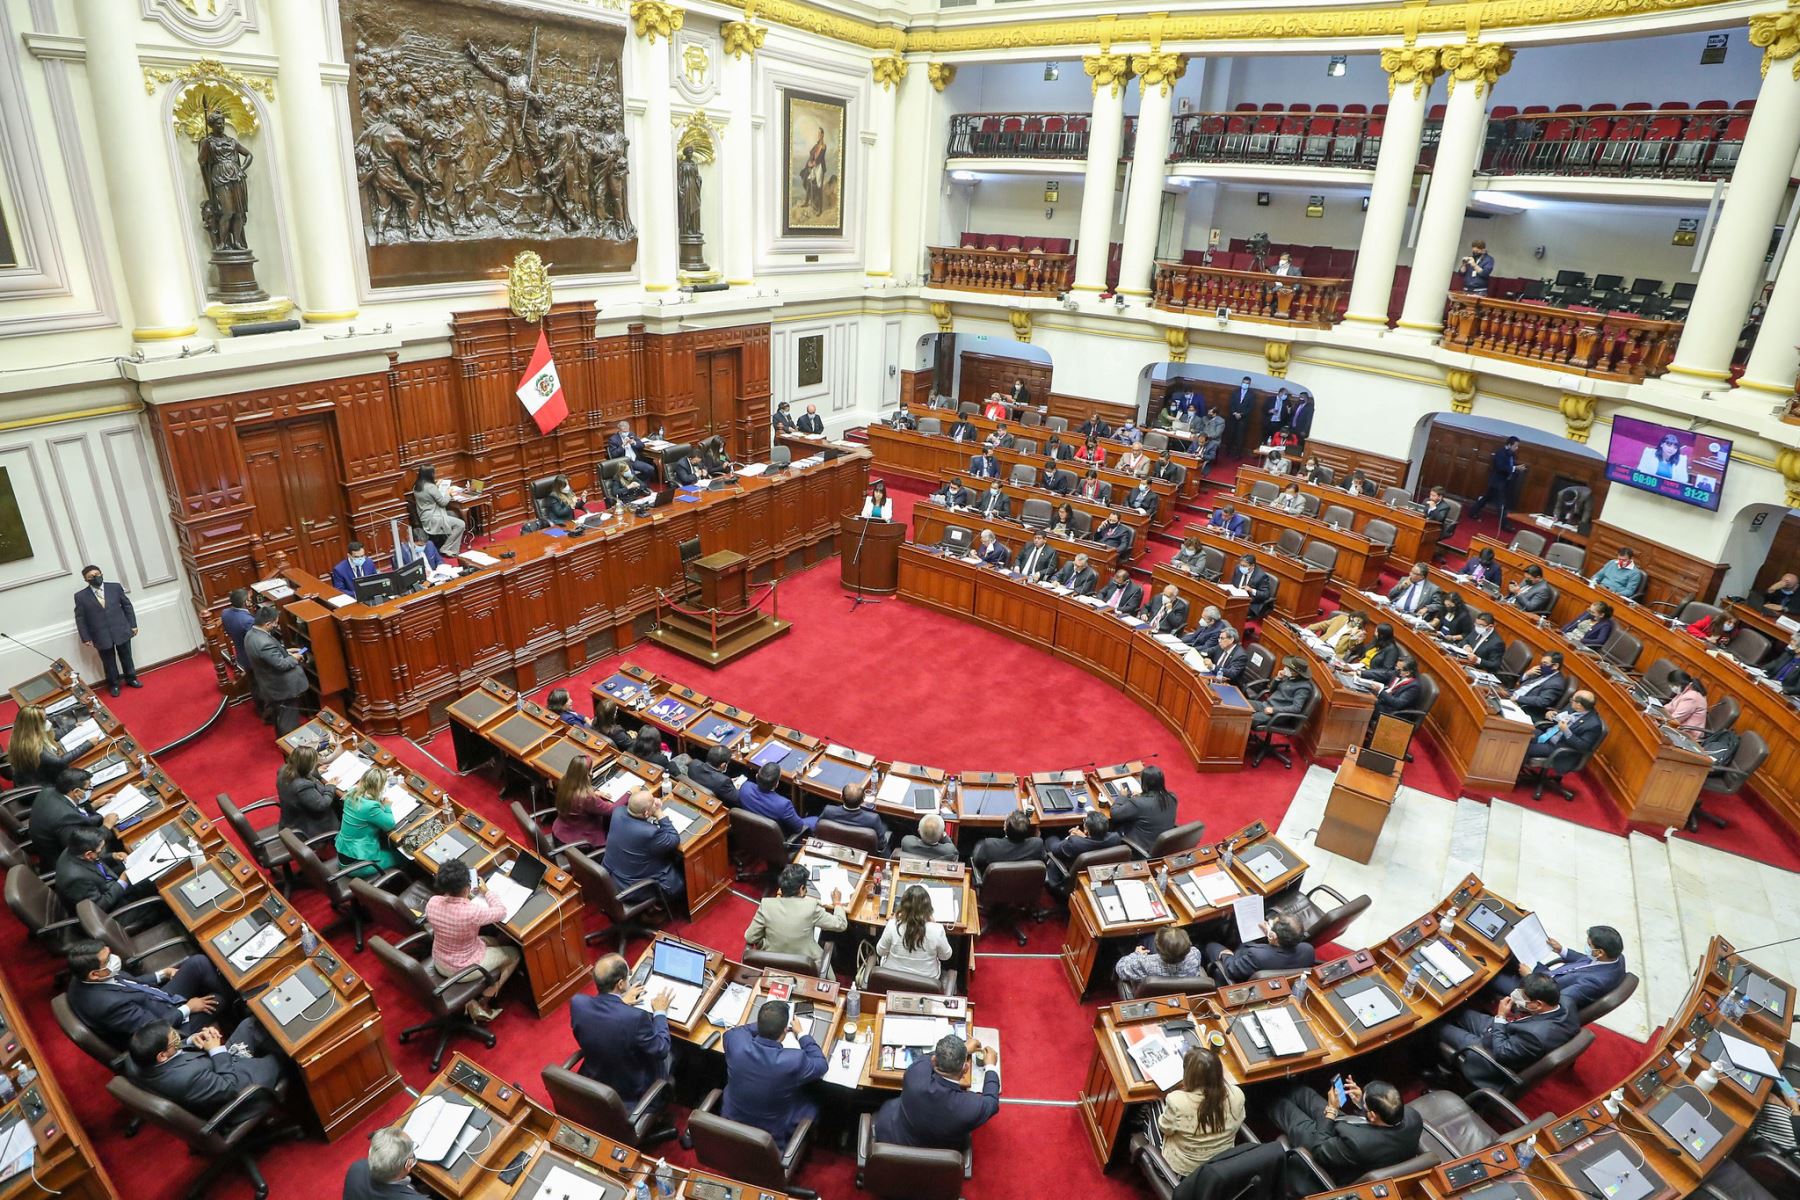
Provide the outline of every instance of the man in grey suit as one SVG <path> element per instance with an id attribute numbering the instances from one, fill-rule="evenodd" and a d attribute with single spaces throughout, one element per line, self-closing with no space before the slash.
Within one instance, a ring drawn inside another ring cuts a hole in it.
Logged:
<path id="1" fill-rule="evenodd" d="M 1555 591 L 1545 579 L 1541 568 L 1533 563 L 1523 569 L 1524 578 L 1508 584 L 1508 602 L 1527 613 L 1540 614 L 1549 612 L 1555 601 Z"/>
<path id="2" fill-rule="evenodd" d="M 1407 576 L 1388 592 L 1388 599 L 1399 612 L 1410 614 L 1419 614 L 1432 605 L 1440 594 L 1440 590 L 1429 578 L 1429 569 L 1425 563 L 1419 562 L 1414 564 Z"/>
<path id="3" fill-rule="evenodd" d="M 402 1129 L 389 1127 L 378 1130 L 370 1137 L 368 1158 L 356 1161 L 346 1172 L 341 1200 L 388 1200 L 423 1195 L 409 1182 L 409 1174 L 416 1162 L 414 1143 Z"/>
<path id="4" fill-rule="evenodd" d="M 1072 595 L 1079 597 L 1091 594 L 1098 582 L 1097 571 L 1090 565 L 1086 554 L 1078 554 L 1071 562 L 1062 566 L 1055 576 L 1054 581 L 1060 586 L 1068 588 Z"/>
<path id="5" fill-rule="evenodd" d="M 792 863 L 782 869 L 777 879 L 777 895 L 761 900 L 744 936 L 746 948 L 810 958 L 818 961 L 822 969 L 830 966 L 831 948 L 818 937 L 821 932 L 843 932 L 848 926 L 842 893 L 834 889 L 827 903 L 807 893 L 811 882 L 809 869 L 800 863 Z"/>
<path id="6" fill-rule="evenodd" d="M 80 640 L 96 649 L 102 662 L 110 695 L 119 697 L 122 684 L 134 688 L 141 688 L 132 657 L 131 641 L 138 631 L 134 608 L 120 584 L 105 582 L 103 573 L 97 565 L 83 566 L 82 575 L 86 586 L 74 595 L 75 625 Z"/>
<path id="7" fill-rule="evenodd" d="M 899 857 L 929 859 L 950 862 L 958 861 L 959 857 L 955 844 L 946 837 L 944 819 L 936 813 L 929 813 L 920 819 L 918 835 L 909 834 L 903 837 L 899 846 Z"/>
<path id="8" fill-rule="evenodd" d="M 300 724 L 298 700 L 309 688 L 309 682 L 295 652 L 285 647 L 276 631 L 279 610 L 272 606 L 264 606 L 257 613 L 255 626 L 245 635 L 245 647 L 256 689 L 266 706 L 278 736 L 284 736 Z"/>
<path id="9" fill-rule="evenodd" d="M 194 1035 L 191 1048 L 185 1045 L 179 1031 L 165 1021 L 155 1021 L 139 1029 L 132 1037 L 125 1072 L 136 1085 L 173 1102 L 204 1121 L 211 1118 L 247 1088 L 257 1086 L 273 1089 L 280 1081 L 281 1067 L 277 1059 L 267 1056 L 242 1056 L 226 1048 L 216 1027 L 208 1026 Z M 272 1096 L 247 1103 L 239 1112 L 239 1122 L 266 1111 L 275 1100 Z"/>
<path id="10" fill-rule="evenodd" d="M 1182 597 L 1179 588 L 1173 584 L 1167 584 L 1144 611 L 1143 616 L 1149 623 L 1149 631 L 1154 634 L 1169 634 L 1179 636 L 1185 628 L 1189 610 L 1188 602 Z"/>

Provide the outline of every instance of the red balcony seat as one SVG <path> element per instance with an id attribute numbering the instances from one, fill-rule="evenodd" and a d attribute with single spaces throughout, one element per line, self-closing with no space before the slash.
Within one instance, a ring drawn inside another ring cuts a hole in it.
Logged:
<path id="1" fill-rule="evenodd" d="M 1348 103 L 1343 106 L 1342 113 L 1346 115 L 1366 115 L 1369 111 L 1366 105 L 1359 103 Z"/>
<path id="2" fill-rule="evenodd" d="M 1044 241 L 1044 249 L 1046 253 L 1066 254 L 1071 252 L 1071 238 L 1050 238 L 1046 237 Z"/>

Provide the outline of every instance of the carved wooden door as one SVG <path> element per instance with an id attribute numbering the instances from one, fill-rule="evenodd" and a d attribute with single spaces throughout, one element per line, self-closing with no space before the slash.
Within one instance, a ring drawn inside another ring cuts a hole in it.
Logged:
<path id="1" fill-rule="evenodd" d="M 696 356 L 697 417 L 702 427 L 701 437 L 709 437 L 715 434 L 725 436 L 729 445 L 736 422 L 739 392 L 738 381 L 738 350 L 724 350 Z"/>
<path id="2" fill-rule="evenodd" d="M 240 436 L 257 511 L 257 525 L 271 554 L 280 550 L 298 567 L 323 576 L 344 554 L 347 537 L 343 511 L 343 497 L 334 432 L 327 418 L 309 418 L 300 421 L 246 431 Z"/>

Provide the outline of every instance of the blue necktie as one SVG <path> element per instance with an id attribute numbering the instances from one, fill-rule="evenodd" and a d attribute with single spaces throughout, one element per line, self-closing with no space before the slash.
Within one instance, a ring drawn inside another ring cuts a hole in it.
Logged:
<path id="1" fill-rule="evenodd" d="M 178 1007 L 184 1003 L 184 998 L 156 987 L 119 976 L 113 981 L 124 987 L 136 991 L 162 1003 Z"/>
<path id="2" fill-rule="evenodd" d="M 1800 665 L 1800 655 L 1797 655 L 1788 662 L 1774 677 L 1777 681 L 1786 681 L 1797 665 Z"/>
<path id="3" fill-rule="evenodd" d="M 98 871 L 103 880 L 110 882 L 114 880 L 114 876 L 102 862 L 96 860 L 95 864 Z"/>

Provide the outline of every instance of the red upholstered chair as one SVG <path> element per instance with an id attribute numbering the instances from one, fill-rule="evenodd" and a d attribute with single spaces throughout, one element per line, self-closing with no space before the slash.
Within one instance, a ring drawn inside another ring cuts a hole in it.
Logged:
<path id="1" fill-rule="evenodd" d="M 1023 118 L 1018 116 L 1002 117 L 995 153 L 1003 157 L 1013 156 L 1019 153 L 1023 130 Z"/>
<path id="2" fill-rule="evenodd" d="M 1042 153 L 1042 142 L 1045 126 L 1044 119 L 1040 116 L 1030 116 L 1023 123 L 1020 140 L 1020 153 L 1027 155 L 1036 155 Z"/>
<path id="3" fill-rule="evenodd" d="M 1021 247 L 1021 236 L 1014 234 L 1004 234 L 998 236 L 999 248 L 1008 251 L 1018 251 Z"/>
<path id="4" fill-rule="evenodd" d="M 1652 106 L 1650 102 L 1644 101 L 1632 101 L 1621 106 L 1621 111 L 1632 112 L 1645 112 L 1652 111 Z"/>
<path id="5" fill-rule="evenodd" d="M 1265 113 L 1257 118 L 1252 128 L 1247 141 L 1246 154 L 1254 158 L 1267 158 L 1272 154 L 1277 136 L 1281 126 L 1281 119 L 1279 115 Z"/>
<path id="6" fill-rule="evenodd" d="M 1060 115 L 1053 115 L 1043 118 L 1042 131 L 1039 137 L 1039 153 L 1049 156 L 1063 156 L 1068 151 L 1065 116 Z"/>
<path id="7" fill-rule="evenodd" d="M 1020 244 L 1018 248 L 1026 252 L 1042 251 L 1044 239 L 1040 236 L 1022 236 L 1019 240 Z"/>
<path id="8" fill-rule="evenodd" d="M 1071 252 L 1072 240 L 1068 238 L 1045 238 L 1045 251 L 1049 253 L 1066 254 Z"/>
<path id="9" fill-rule="evenodd" d="M 1315 106 L 1313 111 L 1318 114 L 1337 114 L 1340 110 L 1338 104 L 1328 103 L 1322 103 Z"/>
<path id="10" fill-rule="evenodd" d="M 1644 126 L 1641 137 L 1634 148 L 1629 165 L 1630 172 L 1635 175 L 1660 175 L 1673 143 L 1680 137 L 1684 125 L 1683 118 L 1676 116 L 1660 116 L 1651 119 Z"/>
<path id="11" fill-rule="evenodd" d="M 1303 113 L 1291 112 L 1282 118 L 1280 128 L 1276 136 L 1272 152 L 1275 158 L 1284 161 L 1295 161 L 1299 155 L 1303 137 L 1307 130 L 1308 116 Z"/>
<path id="12" fill-rule="evenodd" d="M 987 117 L 982 119 L 973 137 L 973 149 L 976 156 L 981 157 L 992 156 L 998 152 L 999 135 L 1001 126 L 1000 117 Z"/>
<path id="13" fill-rule="evenodd" d="M 1714 110 L 1699 111 L 1687 119 L 1680 139 L 1670 148 L 1665 163 L 1665 170 L 1671 174 L 1690 177 L 1698 173 L 1704 166 L 1723 121 L 1722 114 Z"/>
<path id="14" fill-rule="evenodd" d="M 1087 115 L 1072 115 L 1068 122 L 1068 133 L 1069 143 L 1067 148 L 1069 157 L 1086 158 L 1091 122 Z"/>
<path id="15" fill-rule="evenodd" d="M 1323 163 L 1329 156 L 1333 141 L 1333 136 L 1337 122 L 1335 117 L 1328 115 L 1315 115 L 1307 124 L 1306 135 L 1301 151 L 1302 160 L 1311 163 Z"/>
<path id="16" fill-rule="evenodd" d="M 1336 121 L 1329 159 L 1335 165 L 1353 165 L 1361 158 L 1363 136 L 1366 124 L 1366 117 L 1362 115 L 1343 115 Z"/>
<path id="17" fill-rule="evenodd" d="M 1573 142 L 1563 148 L 1563 160 L 1569 174 L 1588 174 L 1592 172 L 1603 147 L 1611 135 L 1613 121 L 1600 115 L 1583 118 L 1575 134 Z"/>
<path id="18" fill-rule="evenodd" d="M 1254 128 L 1255 121 L 1254 117 L 1234 115 L 1226 120 L 1224 138 L 1221 148 L 1222 154 L 1227 157 L 1242 157 L 1247 151 L 1249 138 Z"/>
<path id="19" fill-rule="evenodd" d="M 966 232 L 961 235 L 959 246 L 961 248 L 978 248 L 981 243 L 981 235 L 973 232 Z"/>

